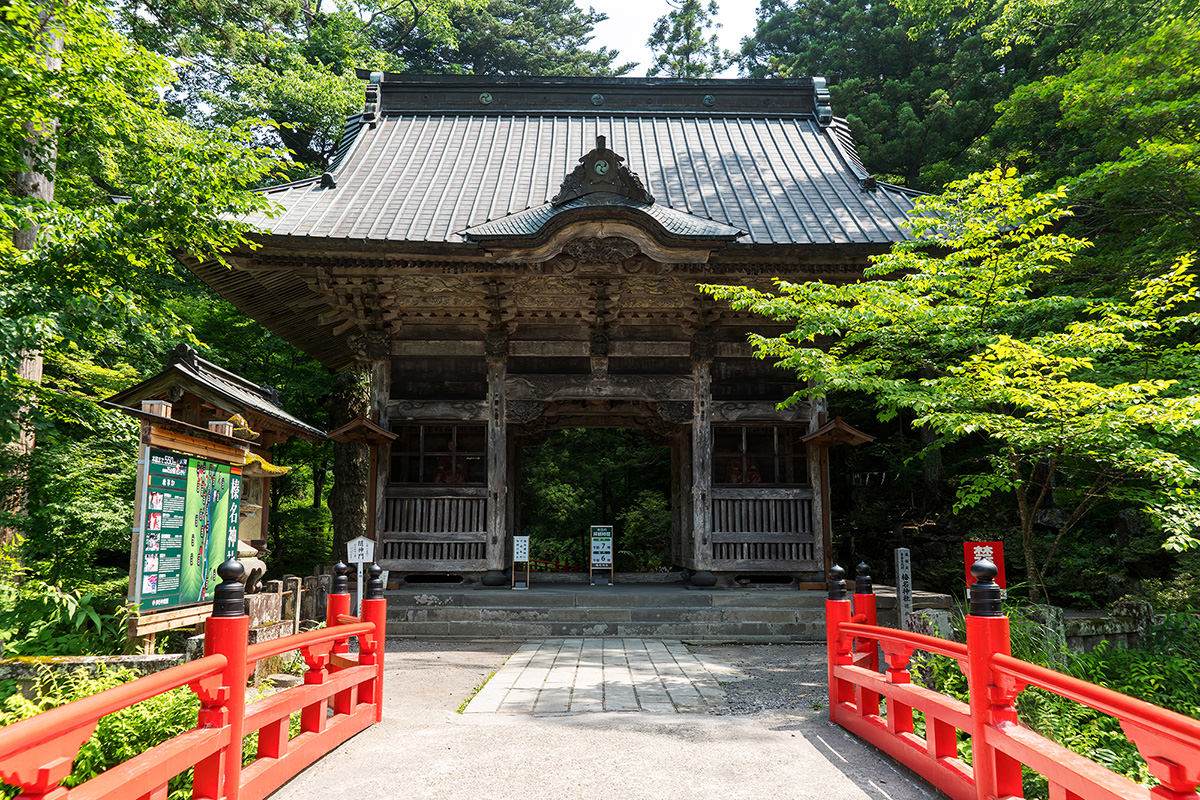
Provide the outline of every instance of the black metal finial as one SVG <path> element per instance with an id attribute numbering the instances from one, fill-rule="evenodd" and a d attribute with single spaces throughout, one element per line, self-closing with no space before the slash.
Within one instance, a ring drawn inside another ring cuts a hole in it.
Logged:
<path id="1" fill-rule="evenodd" d="M 864 562 L 860 562 L 856 568 L 855 594 L 873 594 L 873 588 L 868 565 Z"/>
<path id="2" fill-rule="evenodd" d="M 247 570 L 237 559 L 231 558 L 218 565 L 216 572 L 223 581 L 214 589 L 214 598 L 213 617 L 236 617 L 245 614 L 244 585 L 241 580 Z"/>
<path id="3" fill-rule="evenodd" d="M 994 563 L 986 559 L 980 559 L 971 566 L 971 574 L 976 578 L 976 582 L 969 587 L 969 606 L 971 615 L 992 617 L 1003 616 L 1001 604 L 1002 591 L 994 580 L 999 571 Z"/>
<path id="4" fill-rule="evenodd" d="M 384 586 L 382 578 L 383 570 L 378 564 L 373 563 L 367 570 L 369 578 L 366 584 L 366 591 L 364 599 L 382 599 L 384 595 Z"/>
<path id="5" fill-rule="evenodd" d="M 349 589 L 348 576 L 350 569 L 348 565 L 339 560 L 334 567 L 335 576 L 332 582 L 331 594 L 338 594 L 340 595 L 349 594 Z"/>
<path id="6" fill-rule="evenodd" d="M 827 585 L 828 591 L 828 599 L 833 600 L 846 600 L 846 592 L 845 571 L 840 565 L 833 565 L 829 571 L 829 580 Z"/>

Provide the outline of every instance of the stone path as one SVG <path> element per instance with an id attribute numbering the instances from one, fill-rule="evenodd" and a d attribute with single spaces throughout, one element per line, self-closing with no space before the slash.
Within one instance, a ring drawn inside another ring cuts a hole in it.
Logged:
<path id="1" fill-rule="evenodd" d="M 725 694 L 713 672 L 727 680 L 736 677 L 730 667 L 702 661 L 677 640 L 647 640 L 632 638 L 551 639 L 523 644 L 471 700 L 464 713 L 513 713 L 558 714 L 592 712 L 694 712 L 725 703 Z"/>

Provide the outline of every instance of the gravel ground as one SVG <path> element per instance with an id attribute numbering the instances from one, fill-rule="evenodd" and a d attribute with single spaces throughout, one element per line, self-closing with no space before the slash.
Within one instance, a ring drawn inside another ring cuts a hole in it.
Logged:
<path id="1" fill-rule="evenodd" d="M 825 648 L 818 644 L 800 644 L 788 645 L 768 644 L 764 645 L 692 645 L 688 649 L 703 659 L 729 665 L 742 675 L 717 676 L 727 695 L 728 706 L 714 708 L 710 713 L 721 715 L 743 715 L 769 711 L 783 711 L 805 720 L 827 719 Z"/>

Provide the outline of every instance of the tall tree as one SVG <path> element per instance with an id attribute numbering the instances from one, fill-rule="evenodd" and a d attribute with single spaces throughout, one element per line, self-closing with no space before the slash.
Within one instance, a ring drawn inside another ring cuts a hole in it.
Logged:
<path id="1" fill-rule="evenodd" d="M 742 69 L 752 77 L 821 75 L 829 78 L 834 109 L 847 117 L 867 169 L 884 178 L 920 190 L 937 190 L 947 181 L 989 164 L 976 142 L 989 131 L 997 116 L 995 108 L 1029 72 L 1028 48 L 1019 48 L 1001 57 L 993 54 L 991 44 L 978 34 L 955 32 L 947 22 L 916 31 L 914 21 L 901 14 L 893 5 L 862 0 L 763 0 L 758 10 L 755 34 L 744 41 L 739 59 Z"/>
<path id="2" fill-rule="evenodd" d="M 796 328 L 779 337 L 751 336 L 758 353 L 829 391 L 863 392 L 876 400 L 884 419 L 908 410 L 944 443 L 960 441 L 974 446 L 982 469 L 958 475 L 958 508 L 972 506 L 994 495 L 1007 496 L 1016 508 L 1027 579 L 1036 597 L 1052 559 L 1100 500 L 1111 499 L 1143 506 L 1160 525 L 1168 549 L 1199 547 L 1200 513 L 1200 363 L 1195 356 L 1200 316 L 1193 311 L 1200 294 L 1190 258 L 1119 288 L 1104 299 L 1055 292 L 1058 277 L 1090 243 L 1058 232 L 1066 192 L 1032 193 L 1014 171 L 997 170 L 950 185 L 946 194 L 920 200 L 910 240 L 875 258 L 862 282 L 842 284 L 778 282 L 775 294 L 742 287 L 703 287 L 713 295 Z M 1053 495 L 1069 510 L 1052 536 L 1036 526 Z"/>
<path id="3" fill-rule="evenodd" d="M 619 52 L 607 48 L 589 49 L 596 25 L 609 17 L 590 7 L 584 12 L 574 0 L 492 0 L 479 7 L 458 7 L 449 13 L 452 34 L 448 37 L 435 30 L 428 32 L 420 24 L 411 34 L 402 22 L 384 21 L 374 41 L 381 50 L 395 53 L 410 71 L 433 73 L 470 73 L 482 75 L 540 75 L 595 76 L 622 75 L 634 68 L 634 63 L 615 64 Z"/>
<path id="4" fill-rule="evenodd" d="M 719 9 L 717 0 L 710 0 L 707 4 L 700 0 L 667 0 L 671 10 L 657 20 L 647 44 L 656 57 L 646 73 L 651 76 L 661 75 L 680 78 L 705 78 L 714 76 L 734 62 L 730 52 L 720 47 L 716 30 L 721 25 L 713 20 Z"/>
<path id="5" fill-rule="evenodd" d="M 264 122 L 256 131 L 264 145 L 285 145 L 300 172 L 315 173 L 325 169 L 343 131 L 345 116 L 361 104 L 362 90 L 354 68 L 402 69 L 405 65 L 395 53 L 382 50 L 374 40 L 385 25 L 394 41 L 418 27 L 436 44 L 453 35 L 448 12 L 459 5 L 477 6 L 482 0 L 345 0 L 326 6 L 306 0 L 249 0 L 239 3 L 195 3 L 190 0 L 118 0 L 117 18 L 123 30 L 153 51 L 182 61 L 181 81 L 170 97 L 194 119 L 209 124 L 231 125 L 252 117 Z"/>

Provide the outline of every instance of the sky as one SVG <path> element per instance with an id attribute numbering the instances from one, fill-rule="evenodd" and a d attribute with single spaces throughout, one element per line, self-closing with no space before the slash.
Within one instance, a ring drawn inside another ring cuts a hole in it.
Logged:
<path id="1" fill-rule="evenodd" d="M 653 58 L 646 44 L 656 20 L 671 9 L 665 0 L 578 0 L 579 7 L 589 6 L 608 15 L 609 19 L 596 26 L 592 47 L 606 46 L 620 51 L 621 56 L 615 63 L 619 64 L 633 60 L 640 64 L 628 75 L 644 76 Z M 753 32 L 758 0 L 719 0 L 719 13 L 716 20 L 723 25 L 717 32 L 723 47 L 736 53 L 740 48 L 740 40 Z M 721 76 L 734 77 L 737 73 L 736 67 L 732 67 Z"/>

